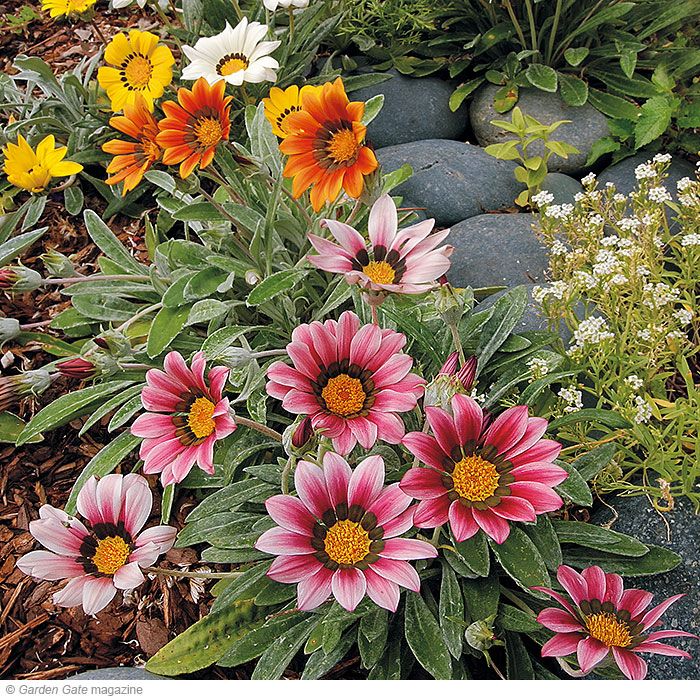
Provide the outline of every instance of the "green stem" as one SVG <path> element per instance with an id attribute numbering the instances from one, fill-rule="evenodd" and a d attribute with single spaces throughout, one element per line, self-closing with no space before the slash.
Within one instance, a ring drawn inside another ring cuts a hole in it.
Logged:
<path id="1" fill-rule="evenodd" d="M 141 318 L 155 311 L 159 310 L 163 306 L 162 302 L 159 302 L 150 306 L 146 307 L 127 320 L 119 326 L 116 330 L 118 332 L 122 332 L 126 330 L 132 323 Z"/>
<path id="2" fill-rule="evenodd" d="M 505 0 L 504 3 L 510 18 L 513 26 L 517 34 L 522 47 L 524 50 L 527 46 L 527 43 L 524 34 L 513 9 L 510 0 Z"/>
<path id="3" fill-rule="evenodd" d="M 449 326 L 451 333 L 455 350 L 458 352 L 460 362 L 460 366 L 465 364 L 466 360 L 459 333 L 456 323 L 450 323 Z"/>
<path id="4" fill-rule="evenodd" d="M 92 276 L 79 276 L 67 278 L 53 278 L 42 280 L 42 285 L 68 285 L 82 282 L 97 281 L 147 281 L 151 278 L 145 275 L 96 275 Z"/>
<path id="5" fill-rule="evenodd" d="M 562 6 L 562 0 L 557 0 L 557 3 L 555 11 L 549 39 L 545 61 L 547 65 L 551 65 L 551 61 L 560 19 Z"/>
<path id="6" fill-rule="evenodd" d="M 144 572 L 176 578 L 203 579 L 211 579 L 215 580 L 222 579 L 233 579 L 241 576 L 244 572 L 200 572 L 178 571 L 156 567 L 144 567 Z"/>
<path id="7" fill-rule="evenodd" d="M 291 5 L 288 9 L 289 19 L 289 43 L 292 44 L 294 37 L 294 15 L 293 8 Z"/>
<path id="8" fill-rule="evenodd" d="M 236 415 L 234 419 L 237 424 L 257 431 L 282 443 L 282 435 L 278 432 L 256 421 L 237 415 Z"/>
<path id="9" fill-rule="evenodd" d="M 530 0 L 525 0 L 526 9 L 528 16 L 530 31 L 530 39 L 531 47 L 533 51 L 538 51 L 538 44 L 539 44 L 532 6 Z"/>

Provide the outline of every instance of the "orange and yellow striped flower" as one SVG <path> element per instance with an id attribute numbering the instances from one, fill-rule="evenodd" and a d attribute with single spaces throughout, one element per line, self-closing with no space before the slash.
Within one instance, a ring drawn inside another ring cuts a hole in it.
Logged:
<path id="1" fill-rule="evenodd" d="M 334 201 L 343 189 L 351 198 L 358 198 L 363 191 L 364 177 L 377 169 L 378 163 L 373 150 L 365 145 L 366 126 L 361 122 L 365 106 L 364 102 L 349 102 L 342 80 L 338 78 L 335 82 L 324 84 L 320 90 L 307 92 L 302 96 L 302 109 L 288 116 L 285 121 L 285 130 L 288 134 L 280 144 L 280 151 L 289 157 L 284 172 L 284 177 L 293 177 L 293 197 L 298 198 L 311 186 L 311 202 L 315 211 L 319 211 L 324 203 Z"/>
<path id="2" fill-rule="evenodd" d="M 113 139 L 105 143 L 102 148 L 107 153 L 114 155 L 106 170 L 110 176 L 105 183 L 110 185 L 123 182 L 123 195 L 132 190 L 140 183 L 144 175 L 160 158 L 162 152 L 156 141 L 158 130 L 158 124 L 148 109 L 142 96 L 138 96 L 133 105 L 124 105 L 124 116 L 113 117 L 110 121 L 110 126 L 134 140 Z"/>
<path id="3" fill-rule="evenodd" d="M 212 86 L 203 78 L 199 78 L 191 90 L 184 88 L 178 90 L 178 102 L 166 101 L 161 106 L 166 116 L 159 123 L 158 145 L 164 149 L 162 161 L 167 165 L 180 164 L 180 176 L 184 179 L 188 177 L 198 165 L 202 170 L 212 163 L 217 145 L 228 139 L 230 130 L 229 105 L 232 98 L 224 95 L 226 83 L 220 80 Z"/>

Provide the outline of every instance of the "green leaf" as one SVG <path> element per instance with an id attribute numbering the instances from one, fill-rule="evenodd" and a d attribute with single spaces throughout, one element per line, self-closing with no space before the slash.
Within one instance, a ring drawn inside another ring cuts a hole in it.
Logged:
<path id="1" fill-rule="evenodd" d="M 73 216 L 77 216 L 82 210 L 84 203 L 84 198 L 81 187 L 78 185 L 67 188 L 64 192 L 64 200 L 66 211 Z"/>
<path id="2" fill-rule="evenodd" d="M 657 96 L 649 99 L 641 106 L 641 113 L 635 127 L 635 148 L 639 149 L 648 144 L 663 134 L 670 125 L 674 107 L 670 99 L 664 96 Z"/>
<path id="3" fill-rule="evenodd" d="M 176 211 L 171 215 L 175 220 L 188 222 L 219 223 L 229 221 L 225 214 L 220 211 L 212 204 L 208 202 L 199 202 L 187 205 Z"/>
<path id="4" fill-rule="evenodd" d="M 567 470 L 569 475 L 564 482 L 555 487 L 555 490 L 565 499 L 575 504 L 590 507 L 593 503 L 593 499 L 592 494 L 586 482 L 581 476 L 573 465 L 568 465 L 559 461 L 559 465 Z"/>
<path id="5" fill-rule="evenodd" d="M 507 539 L 500 545 L 489 539 L 489 543 L 499 563 L 510 577 L 521 587 L 537 597 L 542 596 L 537 592 L 529 590 L 534 586 L 544 586 L 549 587 L 551 583 L 545 562 L 534 544 L 520 528 L 512 525 Z"/>
<path id="6" fill-rule="evenodd" d="M 355 635 L 353 629 L 343 635 L 338 643 L 332 650 L 327 652 L 323 648 L 316 651 L 309 657 L 301 677 L 302 680 L 317 680 L 334 668 L 346 655 L 355 641 Z"/>
<path id="7" fill-rule="evenodd" d="M 590 88 L 588 101 L 603 114 L 609 117 L 626 119 L 636 121 L 640 111 L 639 106 L 629 100 L 598 90 L 594 88 Z"/>
<path id="8" fill-rule="evenodd" d="M 261 656 L 250 680 L 275 680 L 280 678 L 292 659 L 304 644 L 316 623 L 315 616 L 311 615 L 308 619 L 304 620 L 280 635 L 270 644 Z"/>
<path id="9" fill-rule="evenodd" d="M 108 258 L 121 266 L 130 273 L 139 274 L 147 274 L 147 268 L 139 263 L 133 258 L 111 230 L 93 210 L 87 209 L 83 215 L 86 227 L 90 236 L 93 241 Z"/>
<path id="10" fill-rule="evenodd" d="M 556 92 L 558 83 L 557 72 L 551 67 L 543 64 L 533 63 L 526 68 L 525 75 L 533 86 L 541 90 L 552 93 Z"/>
<path id="11" fill-rule="evenodd" d="M 128 381 L 111 381 L 81 389 L 61 396 L 37 413 L 27 425 L 18 438 L 17 445 L 24 444 L 40 433 L 59 427 L 88 412 L 87 407 L 94 403 L 130 386 L 134 382 Z"/>
<path id="12" fill-rule="evenodd" d="M 535 523 L 525 525 L 523 530 L 532 541 L 538 550 L 547 567 L 551 571 L 556 571 L 562 562 L 562 553 L 558 538 L 550 518 L 545 515 L 540 515 Z"/>
<path id="13" fill-rule="evenodd" d="M 483 84 L 484 79 L 479 77 L 468 81 L 458 86 L 451 95 L 449 101 L 449 107 L 452 112 L 456 112 L 462 104 L 465 99 L 481 85 Z"/>
<path id="14" fill-rule="evenodd" d="M 553 421 L 549 425 L 548 430 L 553 432 L 566 425 L 579 422 L 599 422 L 612 429 L 625 429 L 631 427 L 630 423 L 616 412 L 610 410 L 592 409 L 582 409 L 565 415 Z"/>
<path id="15" fill-rule="evenodd" d="M 517 103 L 519 98 L 519 90 L 517 85 L 513 84 L 508 84 L 498 89 L 494 94 L 494 102 L 493 100 L 494 109 L 497 113 L 502 114 L 507 112 L 513 108 Z"/>
<path id="16" fill-rule="evenodd" d="M 423 668 L 437 680 L 447 680 L 451 678 L 451 669 L 450 652 L 444 640 L 438 623 L 420 594 L 410 591 L 406 593 L 405 618 L 405 638 L 414 655 Z"/>
<path id="17" fill-rule="evenodd" d="M 565 50 L 564 55 L 565 59 L 569 65 L 575 67 L 579 66 L 588 55 L 590 51 L 587 47 L 578 47 L 576 48 L 570 48 Z"/>
<path id="18" fill-rule="evenodd" d="M 481 532 L 477 532 L 474 536 L 466 540 L 454 544 L 455 548 L 460 556 L 465 560 L 470 569 L 480 576 L 488 576 L 490 568 L 490 555 L 485 535 Z"/>
<path id="19" fill-rule="evenodd" d="M 625 50 L 620 53 L 620 67 L 627 78 L 632 78 L 637 64 L 637 52 L 633 50 Z"/>
<path id="20" fill-rule="evenodd" d="M 582 569 L 594 565 L 598 565 L 609 573 L 616 573 L 622 576 L 648 576 L 666 572 L 675 568 L 682 562 L 682 558 L 671 550 L 653 545 L 648 545 L 648 553 L 639 557 L 625 557 L 609 553 L 602 554 L 598 551 L 578 547 L 565 550 L 564 555 L 564 563 L 571 566 Z"/>
<path id="21" fill-rule="evenodd" d="M 586 162 L 586 166 L 594 165 L 603 155 L 616 152 L 620 150 L 621 144 L 613 138 L 609 136 L 604 136 L 595 141 L 592 146 Z"/>
<path id="22" fill-rule="evenodd" d="M 534 680 L 535 676 L 533 666 L 528 652 L 524 644 L 519 635 L 508 631 L 505 636 L 506 656 L 506 674 L 508 679 L 515 680 Z"/>
<path id="23" fill-rule="evenodd" d="M 20 234 L 11 238 L 0 246 L 0 266 L 4 265 L 14 260 L 23 251 L 29 247 L 40 238 L 48 229 L 46 226 L 29 232 Z"/>
<path id="24" fill-rule="evenodd" d="M 0 412 L 0 443 L 6 443 L 15 444 L 18 437 L 25 427 L 25 421 L 9 411 Z M 41 442 L 43 439 L 43 435 L 39 434 L 27 442 Z"/>
<path id="25" fill-rule="evenodd" d="M 444 641 L 451 655 L 457 659 L 462 655 L 464 626 L 458 621 L 463 621 L 465 613 L 462 593 L 456 576 L 452 568 L 442 561 L 442 577 L 440 589 L 439 612 L 440 625 Z"/>
<path id="26" fill-rule="evenodd" d="M 146 664 L 146 669 L 153 673 L 166 676 L 174 676 L 191 672 L 207 667 L 219 660 L 230 647 L 261 623 L 260 619 L 264 614 L 265 609 L 256 608 L 252 600 L 235 601 L 224 609 L 208 615 L 193 625 L 158 651 Z"/>
<path id="27" fill-rule="evenodd" d="M 249 306 L 256 306 L 266 302 L 284 292 L 293 288 L 301 278 L 307 274 L 307 271 L 298 269 L 291 269 L 274 273 L 267 277 L 254 288 L 250 293 L 245 303 Z"/>
<path id="28" fill-rule="evenodd" d="M 484 620 L 497 613 L 500 599 L 499 578 L 496 573 L 491 573 L 490 577 L 471 580 L 462 580 L 461 583 L 467 611 L 471 620 L 474 621 Z"/>
<path id="29" fill-rule="evenodd" d="M 74 484 L 64 510 L 70 514 L 75 514 L 78 495 L 80 491 L 91 476 L 102 477 L 112 472 L 141 442 L 141 438 L 132 435 L 129 431 L 125 431 L 101 449 L 87 464 Z"/>
<path id="30" fill-rule="evenodd" d="M 583 479 L 588 482 L 592 481 L 612 460 L 620 447 L 615 443 L 608 443 L 595 448 L 577 459 L 573 464 Z"/>
<path id="31" fill-rule="evenodd" d="M 570 106 L 581 106 L 585 104 L 588 99 L 588 84 L 580 78 L 568 74 L 560 73 L 558 75 L 560 92 L 563 100 Z"/>
<path id="32" fill-rule="evenodd" d="M 164 307 L 159 310 L 152 323 L 149 331 L 147 345 L 147 353 L 150 358 L 155 358 L 163 352 L 177 335 L 181 332 L 188 318 L 190 310 L 189 306 L 183 306 L 176 308 L 170 308 Z"/>
<path id="33" fill-rule="evenodd" d="M 541 625 L 537 622 L 535 617 L 511 605 L 505 604 L 501 604 L 499 614 L 499 620 L 501 625 L 505 630 L 522 633 L 535 632 L 541 630 Z"/>
<path id="34" fill-rule="evenodd" d="M 574 544 L 579 546 L 629 557 L 640 557 L 648 552 L 649 548 L 638 540 L 630 536 L 591 524 L 577 521 L 562 521 L 554 521 L 554 528 L 561 543 Z"/>
<path id="35" fill-rule="evenodd" d="M 365 125 L 369 124 L 379 115 L 384 103 L 384 94 L 377 94 L 369 99 L 365 104 L 364 114 L 361 121 Z"/>

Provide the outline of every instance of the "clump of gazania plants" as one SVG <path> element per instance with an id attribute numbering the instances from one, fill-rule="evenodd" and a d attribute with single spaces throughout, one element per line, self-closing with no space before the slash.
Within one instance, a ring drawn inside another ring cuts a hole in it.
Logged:
<path id="1" fill-rule="evenodd" d="M 85 415 L 84 431 L 103 418 L 117 435 L 85 468 L 63 510 L 44 504 L 29 530 L 46 549 L 28 553 L 17 564 L 35 578 L 67 582 L 54 593 L 53 603 L 98 615 L 126 602 L 115 594 L 145 585 L 145 575 L 194 575 L 153 566 L 173 546 L 197 546 L 210 571 L 195 572 L 203 580 L 216 580 L 212 612 L 149 659 L 148 669 L 173 676 L 216 664 L 231 668 L 260 657 L 253 678 L 277 678 L 289 664 L 316 679 L 354 653 L 370 678 L 499 676 L 513 678 L 548 678 L 599 671 L 640 679 L 647 671 L 640 654 L 688 655 L 658 640 L 686 633 L 653 628 L 672 599 L 648 611 L 652 594 L 624 587 L 617 573 L 586 565 L 602 548 L 611 567 L 645 573 L 670 570 L 679 561 L 671 552 L 571 519 L 569 505 L 591 505 L 591 495 L 570 456 L 579 450 L 550 436 L 548 421 L 534 414 L 537 401 L 519 401 L 511 371 L 537 357 L 548 338 L 513 334 L 523 290 L 512 290 L 488 312 L 473 315 L 471 290 L 454 289 L 448 282 L 452 248 L 432 219 L 411 224 L 392 196 L 365 135 L 372 108 L 348 98 L 343 80 L 271 88 L 265 100 L 244 110 L 247 141 L 230 146 L 239 85 L 276 81 L 278 40 L 265 41 L 268 27 L 244 20 L 182 49 L 189 61 L 180 75 L 194 84 L 168 95 L 174 57 L 157 36 L 135 30 L 109 42 L 98 78 L 115 112 L 108 123 L 125 136 L 106 141 L 108 183 L 130 192 L 146 179 L 158 184 L 161 214 L 148 230 L 149 263 L 136 262 L 94 212 L 85 212 L 87 229 L 105 253 L 99 275 L 41 276 L 17 265 L 0 273 L 2 290 L 28 291 L 52 284 L 68 286 L 74 306 L 53 325 L 84 342 L 78 355 L 63 343 L 59 359 L 36 371 L 0 379 L 0 408 L 47 389 L 58 375 L 86 385 L 43 408 L 27 425 L 14 416 L 17 444 Z M 5 170 L 19 188 L 43 192 L 51 179 L 79 172 L 53 141 L 33 149 L 24 141 L 9 149 Z M 168 523 L 185 488 L 201 498 L 178 533 Z M 36 326 L 0 325 L 8 340 L 37 339 Z M 153 488 L 162 488 L 161 523 L 143 529 L 151 517 Z M 585 456 L 598 471 L 612 458 L 607 447 Z M 154 168 L 176 165 L 182 182 Z M 215 188 L 201 186 L 197 177 L 206 171 Z M 291 31 L 296 3 L 274 3 L 289 10 Z M 563 608 L 544 608 L 550 596 Z"/>

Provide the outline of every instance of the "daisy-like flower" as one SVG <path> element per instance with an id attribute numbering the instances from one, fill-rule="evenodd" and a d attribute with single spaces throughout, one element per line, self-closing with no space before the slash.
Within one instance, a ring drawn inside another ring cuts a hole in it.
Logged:
<path id="1" fill-rule="evenodd" d="M 308 85 L 301 87 L 294 85 L 282 90 L 277 87 L 272 87 L 268 97 L 262 99 L 265 109 L 265 116 L 272 126 L 273 133 L 279 137 L 284 138 L 290 134 L 286 126 L 289 115 L 302 110 L 302 97 L 309 92 L 320 91 L 321 87 Z"/>
<path id="2" fill-rule="evenodd" d="M 283 175 L 293 178 L 293 197 L 298 198 L 311 186 L 311 202 L 315 211 L 319 211 L 325 202 L 333 202 L 343 189 L 351 198 L 360 198 L 364 185 L 364 176 L 376 171 L 378 164 L 374 151 L 364 144 L 366 126 L 361 122 L 365 106 L 363 102 L 349 102 L 342 80 L 338 78 L 334 83 L 325 83 L 320 91 L 308 92 L 302 96 L 302 110 L 288 116 L 285 122 L 285 130 L 289 133 L 280 144 L 280 151 L 289 157 Z"/>
<path id="3" fill-rule="evenodd" d="M 157 142 L 165 151 L 161 161 L 167 165 L 180 164 L 180 175 L 184 180 L 198 167 L 203 170 L 213 161 L 217 145 L 228 139 L 230 130 L 230 103 L 233 98 L 224 96 L 225 84 L 222 80 L 211 86 L 203 77 L 196 81 L 191 91 L 183 87 L 178 90 L 178 102 L 166 101 L 161 106 L 167 118 L 160 120 Z"/>
<path id="4" fill-rule="evenodd" d="M 562 506 L 562 499 L 551 489 L 566 479 L 568 472 L 552 463 L 562 448 L 558 442 L 542 438 L 549 422 L 542 418 L 529 418 L 527 406 L 517 406 L 504 411 L 489 427 L 481 408 L 472 398 L 459 394 L 452 397 L 452 415 L 439 407 L 426 407 L 425 412 L 434 437 L 422 432 L 411 432 L 401 442 L 429 468 L 416 467 L 409 470 L 401 481 L 401 489 L 419 500 L 413 523 L 420 528 L 432 528 L 449 522 L 456 541 L 464 541 L 482 530 L 500 545 L 510 534 L 509 521 L 535 521 L 537 515 L 555 510 Z"/>
<path id="5" fill-rule="evenodd" d="M 191 63 L 182 70 L 182 79 L 189 80 L 204 78 L 212 85 L 221 80 L 233 85 L 239 86 L 245 83 L 275 82 L 279 63 L 269 55 L 280 45 L 281 41 L 263 41 L 268 31 L 268 27 L 258 22 L 249 22 L 245 16 L 234 29 L 227 22 L 223 31 L 215 36 L 199 38 L 194 47 L 183 46 L 183 51 Z"/>
<path id="6" fill-rule="evenodd" d="M 533 587 L 555 599 L 564 609 L 554 607 L 545 609 L 538 614 L 537 622 L 557 633 L 542 647 L 542 656 L 564 657 L 576 653 L 578 662 L 583 673 L 588 673 L 612 654 L 612 659 L 629 680 L 644 680 L 647 672 L 647 663 L 637 654 L 647 653 L 689 658 L 690 654 L 658 640 L 675 637 L 697 637 L 692 634 L 678 630 L 654 630 L 665 611 L 683 595 L 672 596 L 649 610 L 653 595 L 641 589 L 625 589 L 620 575 L 605 573 L 598 565 L 587 568 L 580 574 L 564 564 L 557 571 L 557 579 L 569 597 L 544 587 Z"/>
<path id="7" fill-rule="evenodd" d="M 275 11 L 279 8 L 287 10 L 291 8 L 306 8 L 309 4 L 309 0 L 263 0 L 263 6 L 270 11 Z"/>
<path id="8" fill-rule="evenodd" d="M 403 334 L 371 324 L 361 326 L 359 318 L 347 310 L 338 319 L 299 325 L 292 333 L 292 341 L 287 346 L 287 352 L 294 364 L 293 368 L 278 360 L 268 370 L 267 394 L 280 400 L 287 411 L 298 414 L 308 414 L 315 430 L 321 430 L 332 439 L 334 449 L 341 454 L 348 454 L 358 442 L 368 450 L 380 439 L 393 444 L 399 443 L 406 429 L 398 413 L 412 410 L 423 393 L 425 381 L 411 373 L 412 357 L 399 352 L 407 340 Z"/>
<path id="9" fill-rule="evenodd" d="M 373 291 L 415 294 L 428 291 L 438 285 L 437 279 L 449 269 L 453 247 L 448 245 L 437 247 L 449 234 L 449 229 L 430 235 L 434 225 L 434 218 L 420 222 L 398 231 L 398 218 L 396 205 L 389 195 L 384 195 L 375 202 L 370 211 L 368 225 L 370 245 L 367 245 L 362 235 L 349 225 L 340 221 L 325 219 L 321 224 L 328 228 L 340 246 L 313 234 L 308 234 L 310 241 L 319 254 L 307 256 L 308 261 L 322 270 L 344 274 L 347 282 Z"/>
<path id="10" fill-rule="evenodd" d="M 83 166 L 72 161 L 64 160 L 68 148 L 64 146 L 55 147 L 54 135 L 46 136 L 38 145 L 35 151 L 22 136 L 18 135 L 17 144 L 7 143 L 2 150 L 4 160 L 3 168 L 9 182 L 17 187 L 33 193 L 39 193 L 47 188 L 52 178 L 65 177 L 82 172 Z"/>
<path id="11" fill-rule="evenodd" d="M 49 11 L 50 17 L 68 16 L 80 14 L 85 12 L 95 4 L 96 0 L 42 0 L 42 9 Z"/>
<path id="12" fill-rule="evenodd" d="M 110 126 L 135 140 L 113 139 L 105 143 L 102 148 L 105 152 L 115 156 L 107 167 L 107 172 L 110 176 L 105 183 L 109 185 L 123 182 L 123 195 L 136 187 L 141 181 L 145 172 L 151 168 L 161 157 L 161 150 L 156 141 L 158 130 L 158 124 L 147 107 L 143 97 L 138 95 L 133 104 L 124 106 L 124 116 L 117 116 L 110 119 Z"/>
<path id="13" fill-rule="evenodd" d="M 160 525 L 141 531 L 152 511 L 152 494 L 145 478 L 137 474 L 112 474 L 97 480 L 93 475 L 80 491 L 77 502 L 78 511 L 88 521 L 89 529 L 78 519 L 50 505 L 41 506 L 40 519 L 30 522 L 29 529 L 35 539 L 50 551 L 33 551 L 20 558 L 16 565 L 26 574 L 49 581 L 70 579 L 66 586 L 53 597 L 54 604 L 66 607 L 81 605 L 87 615 L 93 615 L 105 608 L 112 600 L 118 589 L 127 590 L 134 588 L 145 580 L 141 568 L 153 565 L 159 556 L 171 549 L 177 532 L 175 527 Z"/>
<path id="14" fill-rule="evenodd" d="M 175 61 L 169 48 L 158 43 L 158 36 L 148 31 L 129 30 L 128 38 L 124 33 L 117 33 L 106 47 L 104 57 L 109 66 L 101 66 L 98 71 L 98 83 L 106 91 L 111 103 L 112 110 L 116 112 L 121 111 L 125 105 L 133 105 L 138 95 L 143 97 L 149 110 L 153 109 L 154 100 L 162 96 L 165 88 L 172 81 L 172 67 Z"/>
<path id="15" fill-rule="evenodd" d="M 143 390 L 141 396 L 142 403 L 147 412 L 136 419 L 131 428 L 132 434 L 145 438 L 140 449 L 140 456 L 144 461 L 144 473 L 160 473 L 163 485 L 182 482 L 195 463 L 208 474 L 214 474 L 213 453 L 215 442 L 228 436 L 236 429 L 236 423 L 230 413 L 229 400 L 221 396 L 230 370 L 224 367 L 213 367 L 205 380 L 204 373 L 206 361 L 203 352 L 196 352 L 189 369 L 180 353 L 172 351 L 165 358 L 163 371 L 156 369 L 149 370 L 146 375 L 147 386 Z"/>
<path id="16" fill-rule="evenodd" d="M 267 573 L 271 579 L 285 583 L 297 583 L 298 607 L 302 610 L 314 610 L 332 596 L 348 611 L 354 610 L 366 593 L 377 605 L 393 612 L 399 606 L 399 584 L 418 593 L 420 578 L 408 560 L 437 557 L 437 550 L 428 542 L 398 537 L 412 527 L 411 499 L 402 492 L 397 483 L 384 488 L 385 470 L 381 456 L 367 457 L 353 471 L 342 457 L 330 451 L 323 457 L 323 468 L 306 461 L 300 461 L 295 470 L 295 484 L 298 497 L 277 494 L 266 501 L 267 511 L 279 526 L 262 534 L 254 546 L 263 552 L 278 555 Z"/>

